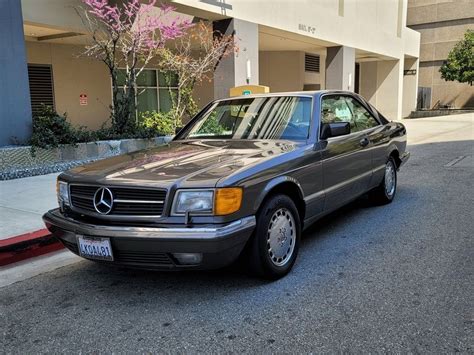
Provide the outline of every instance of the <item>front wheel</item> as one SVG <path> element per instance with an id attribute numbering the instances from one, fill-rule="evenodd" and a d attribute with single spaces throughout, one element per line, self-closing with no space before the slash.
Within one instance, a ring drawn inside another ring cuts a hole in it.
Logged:
<path id="1" fill-rule="evenodd" d="M 250 245 L 248 262 L 252 273 L 266 278 L 275 280 L 284 276 L 290 271 L 296 259 L 299 247 L 300 241 L 301 226 L 298 211 L 292 199 L 285 195 L 280 194 L 271 197 L 265 201 L 257 216 L 257 225 Z"/>
<path id="2" fill-rule="evenodd" d="M 385 166 L 384 177 L 380 185 L 369 193 L 369 196 L 374 203 L 379 204 L 387 204 L 393 201 L 396 193 L 397 187 L 397 170 L 396 165 L 394 160 L 391 156 Z"/>

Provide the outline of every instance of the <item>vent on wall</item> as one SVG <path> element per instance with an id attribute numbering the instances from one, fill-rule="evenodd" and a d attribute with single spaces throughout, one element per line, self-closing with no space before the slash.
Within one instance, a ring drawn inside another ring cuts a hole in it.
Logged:
<path id="1" fill-rule="evenodd" d="M 54 108 L 54 99 L 53 86 L 52 69 L 50 65 L 44 65 L 28 64 L 28 70 L 30 93 L 31 104 L 32 110 L 33 115 L 37 114 L 41 107 L 41 103 Z"/>
<path id="2" fill-rule="evenodd" d="M 312 72 L 319 73 L 320 71 L 320 58 L 318 55 L 306 54 L 305 55 L 305 71 L 308 72 Z"/>

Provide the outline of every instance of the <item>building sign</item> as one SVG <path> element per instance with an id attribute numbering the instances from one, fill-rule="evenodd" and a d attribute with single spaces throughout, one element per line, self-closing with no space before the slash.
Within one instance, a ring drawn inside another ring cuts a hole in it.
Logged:
<path id="1" fill-rule="evenodd" d="M 79 101 L 81 106 L 83 106 L 88 105 L 88 101 L 87 94 L 80 94 Z"/>
<path id="2" fill-rule="evenodd" d="M 409 70 L 404 70 L 404 75 L 416 75 L 416 71 L 417 73 L 416 69 L 411 69 Z"/>
<path id="3" fill-rule="evenodd" d="M 260 85 L 244 85 L 235 87 L 229 89 L 229 97 L 234 97 L 244 95 L 259 94 L 268 93 L 270 92 L 269 87 Z"/>
<path id="4" fill-rule="evenodd" d="M 304 24 L 299 24 L 298 27 L 299 30 L 302 31 L 313 34 L 315 34 L 316 30 L 316 28 L 312 26 Z"/>

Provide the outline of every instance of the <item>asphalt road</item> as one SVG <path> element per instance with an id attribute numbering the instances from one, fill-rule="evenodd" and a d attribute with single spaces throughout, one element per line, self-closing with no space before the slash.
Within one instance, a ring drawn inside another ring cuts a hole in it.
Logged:
<path id="1" fill-rule="evenodd" d="M 113 269 L 86 261 L 81 261 L 0 289 L 0 352 L 21 354 L 70 352 L 101 353 L 171 352 L 176 353 L 218 352 L 287 353 L 319 352 L 474 353 L 474 260 L 473 165 L 474 145 L 473 116 L 458 119 L 417 121 L 409 124 L 414 134 L 410 150 L 413 156 L 399 175 L 399 187 L 395 202 L 385 207 L 371 207 L 365 199 L 361 199 L 321 221 L 305 233 L 299 258 L 291 274 L 279 281 L 270 283 L 250 278 L 234 270 L 204 273 L 158 273 Z M 454 165 L 455 158 L 467 156 Z"/>

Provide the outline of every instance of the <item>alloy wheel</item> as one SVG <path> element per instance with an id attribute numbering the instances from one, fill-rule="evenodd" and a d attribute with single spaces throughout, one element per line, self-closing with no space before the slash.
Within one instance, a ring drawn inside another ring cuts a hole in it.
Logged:
<path id="1" fill-rule="evenodd" d="M 292 256 L 295 245 L 296 234 L 294 217 L 288 209 L 284 208 L 279 208 L 271 217 L 267 233 L 267 249 L 270 259 L 275 266 L 281 267 L 288 263 Z"/>

